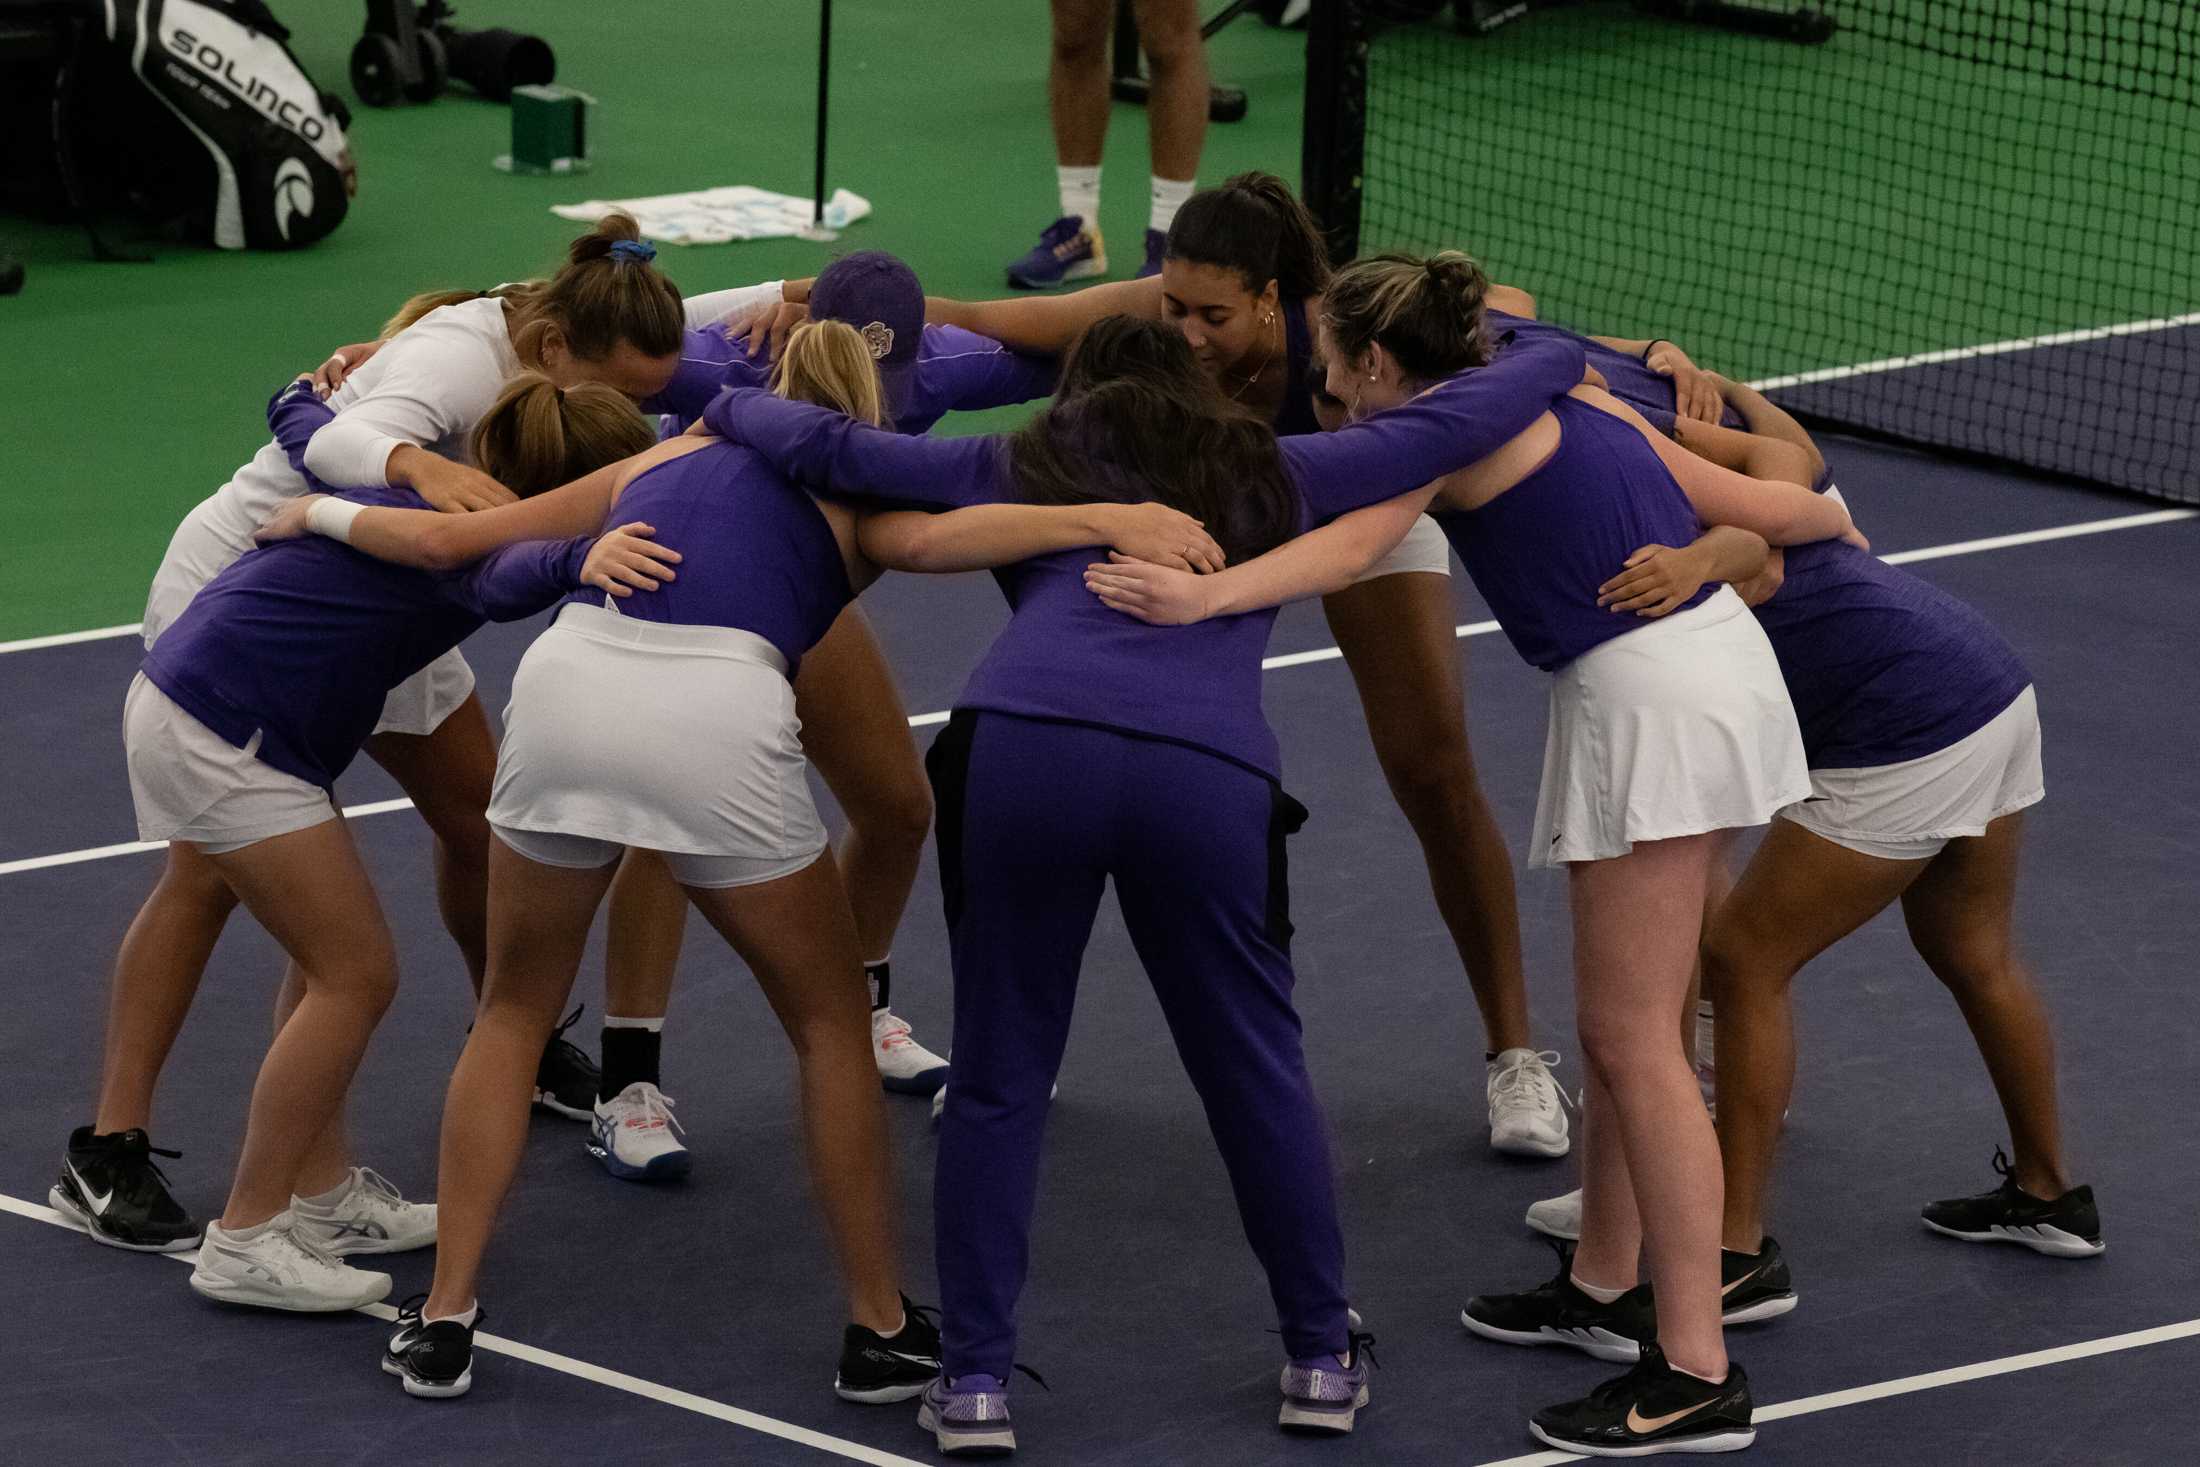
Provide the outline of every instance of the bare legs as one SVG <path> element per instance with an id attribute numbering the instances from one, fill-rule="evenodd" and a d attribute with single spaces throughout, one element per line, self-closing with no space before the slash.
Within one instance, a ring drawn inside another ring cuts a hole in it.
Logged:
<path id="1" fill-rule="evenodd" d="M 1395 799 L 1420 841 L 1437 904 L 1467 972 L 1482 1019 L 1489 1052 L 1531 1045 L 1512 858 L 1477 777 L 1466 733 L 1463 686 L 1448 577 L 1425 573 L 1385 576 L 1327 597 L 1323 608 L 1358 689 L 1372 742 Z"/>
<path id="2" fill-rule="evenodd" d="M 1712 836 L 1637 843 L 1628 856 L 1568 866 L 1574 925 L 1578 1028 L 1587 1074 L 1583 1153 L 1584 1193 L 1582 1238 L 1573 1269 L 1579 1281 L 1619 1289 L 1635 1283 L 1638 1256 L 1646 1256 L 1658 1303 L 1659 1342 L 1675 1367 L 1714 1380 L 1725 1377 L 1718 1254 L 1720 1174 L 1716 1139 L 1679 1041 L 1679 1022 L 1696 956 Z"/>
<path id="3" fill-rule="evenodd" d="M 160 878 L 128 930 L 118 952 L 111 987 L 94 1132 L 104 1134 L 151 1127 L 153 1094 L 162 1069 L 192 1003 L 208 960 L 238 899 L 213 861 L 188 844 L 170 843 Z"/>
<path id="4" fill-rule="evenodd" d="M 814 1182 L 845 1268 L 854 1320 L 885 1333 L 898 1327 L 901 1313 L 891 1214 L 892 1176 L 876 1070 L 870 1055 L 867 1001 L 846 897 L 829 856 L 788 877 L 748 887 L 687 890 L 687 895 L 753 969 L 793 1043 L 801 1066 L 804 1123 Z M 612 866 L 576 872 L 530 862 L 499 843 L 491 851 L 490 965 L 480 1013 L 450 1085 L 442 1130 L 437 1269 L 426 1312 L 431 1318 L 462 1313 L 474 1302 L 482 1256 L 521 1152 L 535 1066 L 570 989 L 593 913 L 612 883 Z"/>
<path id="5" fill-rule="evenodd" d="M 1807 963 L 1899 898 L 1914 944 L 1959 1005 L 1985 1060 L 2012 1131 L 2019 1187 L 2049 1199 L 2069 1188 L 2060 1147 L 2053 1046 L 2049 1016 L 2014 949 L 2010 931 L 2022 816 L 1997 819 L 1981 837 L 1954 840 L 1929 861 L 1891 861 L 1849 850 L 1787 821 L 1777 821 L 1705 940 L 1706 979 L 1715 996 L 1720 1093 L 1718 1128 L 1726 1175 L 1724 1239 L 1727 1247 L 1752 1252 L 1760 1246 L 1780 1123 L 1794 1088 L 1791 980 Z"/>

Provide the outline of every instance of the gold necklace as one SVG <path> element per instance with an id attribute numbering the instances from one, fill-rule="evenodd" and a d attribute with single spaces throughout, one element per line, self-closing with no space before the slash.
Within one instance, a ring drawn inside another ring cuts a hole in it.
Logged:
<path id="1" fill-rule="evenodd" d="M 1236 389 L 1228 394 L 1231 401 L 1241 400 L 1245 392 L 1262 378 L 1273 359 L 1276 347 L 1273 332 L 1268 342 L 1268 349 L 1259 368 Z M 1269 319 L 1272 324 L 1276 319 L 1272 314 Z"/>

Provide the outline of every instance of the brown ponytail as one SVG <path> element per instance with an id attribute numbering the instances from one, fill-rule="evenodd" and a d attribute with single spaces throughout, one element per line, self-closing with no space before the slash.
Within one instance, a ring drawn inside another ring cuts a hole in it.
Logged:
<path id="1" fill-rule="evenodd" d="M 650 447 L 657 440 L 654 428 L 628 398 L 608 386 L 590 383 L 563 390 L 541 373 L 524 372 L 509 380 L 493 405 L 476 426 L 469 445 L 477 467 L 524 498 L 571 481 Z"/>
<path id="2" fill-rule="evenodd" d="M 1167 235 L 1167 257 L 1231 270 L 1242 278 L 1249 292 L 1258 295 L 1273 279 L 1283 300 L 1299 300 L 1323 293 L 1330 275 L 1325 244 L 1315 220 L 1289 185 L 1274 174 L 1254 171 L 1236 175 L 1218 187 L 1198 192 L 1182 205 Z"/>
<path id="3" fill-rule="evenodd" d="M 660 358 L 678 353 L 684 340 L 685 318 L 679 289 L 645 258 L 613 248 L 623 242 L 640 242 L 639 226 L 631 216 L 613 212 L 569 245 L 566 264 L 548 281 L 533 282 L 501 293 L 511 304 L 511 333 L 515 350 L 523 363 L 539 368 L 546 335 L 555 328 L 578 359 L 594 362 L 609 356 L 623 340 L 643 355 Z"/>
<path id="4" fill-rule="evenodd" d="M 1323 313 L 1333 344 L 1348 362 L 1358 362 L 1374 344 L 1382 346 L 1411 380 L 1432 381 L 1487 362 L 1490 356 L 1484 316 L 1489 279 L 1477 262 L 1458 251 L 1445 251 L 1425 259 L 1403 254 L 1382 254 L 1348 264 L 1333 277 L 1324 298 Z"/>

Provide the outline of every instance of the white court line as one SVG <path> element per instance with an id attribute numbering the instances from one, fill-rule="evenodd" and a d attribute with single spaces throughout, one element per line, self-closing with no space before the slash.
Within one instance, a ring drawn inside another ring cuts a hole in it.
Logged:
<path id="1" fill-rule="evenodd" d="M 1761 392 L 1858 376 L 2045 347 L 2079 344 L 2104 339 L 2200 325 L 2200 312 L 2063 331 L 1966 347 L 1944 349 L 1852 365 L 1826 368 L 1760 380 L 1748 384 Z"/>
<path id="2" fill-rule="evenodd" d="M 475 1346 L 484 1352 L 504 1356 L 851 1460 L 879 1467 L 932 1467 L 919 1461 L 789 1423 L 484 1331 L 474 1335 Z M 0 1211 L 75 1232 L 48 1206 L 0 1194 Z M 398 1312 L 386 1304 L 374 1304 L 352 1311 L 385 1321 L 395 1321 Z M 197 1250 L 164 1255 L 182 1263 L 195 1263 Z"/>
<path id="3" fill-rule="evenodd" d="M 33 650 L 138 635 L 142 632 L 142 623 L 131 624 L 37 637 L 0 643 L 0 654 Z"/>
<path id="4" fill-rule="evenodd" d="M 2145 1329 L 1778 1403 L 1754 1410 L 1753 1424 L 1779 1420 L 1893 1397 L 2183 1339 L 2200 1337 L 2200 1319 Z M 1482 1463 L 1478 1467 L 1550 1467 L 1584 1460 L 1582 1456 L 1562 1451 L 1550 1450 Z"/>
<path id="5" fill-rule="evenodd" d="M 2200 509 L 2167 509 L 1904 551 L 1882 557 L 1889 563 L 1899 565 L 2200 518 Z M 163 843 L 130 842 L 0 863 L 0 876 L 158 850 Z M 1334 646 L 1264 658 L 1264 671 L 1335 660 L 1343 656 L 1340 649 Z M 355 817 L 412 808 L 410 800 L 396 799 L 346 808 L 345 815 Z M 1455 636 L 1465 638 L 1490 634 L 1500 629 L 1494 620 L 1457 626 Z M 910 716 L 910 727 L 924 727 L 947 723 L 951 715 L 947 710 Z"/>

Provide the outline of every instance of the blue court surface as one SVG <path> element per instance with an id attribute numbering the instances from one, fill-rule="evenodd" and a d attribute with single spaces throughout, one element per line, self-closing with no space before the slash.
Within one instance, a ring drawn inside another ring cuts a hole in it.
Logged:
<path id="1" fill-rule="evenodd" d="M 2073 1167 L 2098 1189 L 2109 1252 L 2079 1263 L 1934 1238 L 1916 1220 L 1925 1200 L 1988 1188 L 2001 1117 L 1954 1007 L 1885 917 L 1820 961 L 1800 982 L 1803 1068 L 1774 1218 L 1803 1299 L 1796 1314 L 1730 1336 L 1761 1402 L 1756 1463 L 2158 1464 L 2194 1461 L 2200 1428 L 2200 1251 L 2196 1245 L 2200 812 L 2196 512 L 1959 468 L 1891 449 L 1834 441 L 1829 454 L 1867 532 L 1997 621 L 2034 669 L 2048 736 L 2049 798 L 2032 816 L 2020 924 L 2057 1016 Z M 856 1408 L 829 1393 L 842 1315 L 800 1167 L 787 1046 L 739 965 L 696 923 L 666 1039 L 666 1079 L 698 1159 L 688 1184 L 651 1190 L 610 1179 L 583 1151 L 583 1127 L 540 1117 L 484 1283 L 489 1349 L 464 1400 L 417 1403 L 375 1368 L 386 1319 L 226 1311 L 191 1294 L 175 1261 L 102 1249 L 53 1225 L 42 1203 L 68 1129 L 90 1118 L 108 962 L 159 858 L 103 848 L 132 840 L 118 719 L 138 647 L 119 637 L 0 654 L 0 970 L 10 976 L 0 1050 L 11 1098 L 0 1134 L 0 1222 L 8 1337 L 0 1383 L 0 1463 L 787 1464 L 934 1460 L 911 1406 Z M 1096 934 L 1051 1132 L 1019 1353 L 1054 1389 L 1017 1388 L 1021 1461 L 1051 1464 L 1539 1463 L 1525 1417 L 1613 1372 L 1573 1352 L 1516 1350 L 1465 1336 L 1456 1315 L 1468 1293 L 1541 1281 L 1552 1259 L 1519 1220 L 1526 1204 L 1574 1185 L 1571 1163 L 1508 1163 L 1486 1151 L 1479 1029 L 1407 827 L 1390 801 L 1318 612 L 1296 608 L 1280 624 L 1267 688 L 1292 790 L 1315 815 L 1292 849 L 1300 1003 L 1336 1146 L 1356 1302 L 1379 1339 L 1373 1406 L 1349 1441 L 1290 1440 L 1274 1427 L 1280 1343 L 1198 1110 L 1113 911 Z M 405 985 L 359 1077 L 354 1115 L 361 1156 L 417 1197 L 433 1194 L 437 1114 L 469 1014 L 464 974 L 433 916 L 425 832 L 410 813 L 379 811 L 354 822 L 402 945 Z M 218 953 L 168 1075 L 153 1138 L 186 1154 L 166 1169 L 196 1214 L 219 1211 L 281 966 L 272 943 L 241 915 Z M 1540 761 L 1545 693 L 1459 586 L 1477 762 L 1516 849 L 1527 835 Z M 1003 610 L 984 581 L 892 579 L 866 598 L 918 715 L 945 709 Z M 1560 1080 L 1576 1085 L 1562 878 L 1534 874 L 1520 888 L 1539 1042 L 1567 1053 Z M 897 1003 L 934 1048 L 948 1047 L 945 939 L 929 870 L 896 947 Z M 922 1102 L 892 1102 L 913 1293 L 930 1296 L 930 1133 Z M 492 628 L 469 648 L 493 711 L 533 627 Z M 364 760 L 341 792 L 355 806 L 395 793 Z M 426 1254 L 396 1258 L 397 1298 L 427 1286 Z M 594 966 L 580 980 L 589 1048 L 601 990 Z"/>

